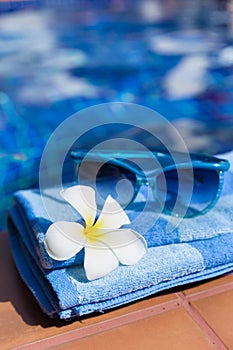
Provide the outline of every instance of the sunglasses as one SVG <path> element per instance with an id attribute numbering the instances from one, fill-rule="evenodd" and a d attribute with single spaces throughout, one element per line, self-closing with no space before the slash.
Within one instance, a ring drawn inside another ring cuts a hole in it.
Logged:
<path id="1" fill-rule="evenodd" d="M 71 152 L 71 157 L 75 161 L 76 167 L 76 177 L 79 184 L 92 186 L 96 190 L 97 196 L 97 205 L 102 206 L 107 196 L 110 195 L 118 201 L 124 209 L 133 203 L 141 188 L 146 185 L 152 189 L 152 193 L 160 209 L 163 213 L 180 217 L 190 218 L 207 213 L 216 203 L 221 193 L 224 179 L 224 172 L 228 170 L 230 166 L 229 162 L 226 160 L 207 155 L 199 154 L 187 154 L 180 152 L 174 152 L 120 151 L 115 151 L 105 150 L 88 152 L 84 150 L 80 150 Z"/>

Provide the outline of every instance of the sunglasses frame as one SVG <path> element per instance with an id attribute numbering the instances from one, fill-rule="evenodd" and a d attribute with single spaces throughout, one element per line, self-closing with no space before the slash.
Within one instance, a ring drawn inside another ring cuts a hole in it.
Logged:
<path id="1" fill-rule="evenodd" d="M 71 151 L 71 157 L 75 162 L 76 164 L 80 165 L 83 160 L 105 163 L 109 163 L 124 168 L 134 174 L 136 181 L 134 189 L 134 194 L 129 203 L 124 206 L 125 209 L 132 203 L 133 203 L 142 185 L 150 186 L 154 197 L 160 204 L 162 207 L 162 204 L 156 192 L 156 179 L 160 174 L 170 170 L 191 169 L 192 171 L 196 168 L 212 170 L 216 172 L 218 176 L 218 187 L 214 198 L 206 208 L 195 214 L 187 216 L 185 213 L 184 217 L 190 218 L 199 215 L 203 215 L 205 214 L 214 207 L 218 200 L 222 191 L 224 180 L 224 172 L 230 169 L 230 164 L 227 160 L 204 154 L 188 153 L 190 154 L 175 151 L 170 154 L 169 152 L 161 151 L 154 152 L 138 151 L 124 151 L 126 150 L 118 151 L 113 150 L 89 151 L 81 149 L 76 151 Z M 152 159 L 152 156 L 158 160 L 160 165 L 157 169 L 148 171 L 144 173 L 140 168 L 133 163 L 133 159 Z M 162 211 L 166 214 L 176 216 L 180 216 L 170 211 L 164 206 Z"/>

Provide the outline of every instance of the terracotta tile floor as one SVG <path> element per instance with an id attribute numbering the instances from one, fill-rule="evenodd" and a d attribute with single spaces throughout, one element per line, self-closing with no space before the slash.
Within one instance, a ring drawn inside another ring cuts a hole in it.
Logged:
<path id="1" fill-rule="evenodd" d="M 233 275 L 228 275 L 197 285 L 191 285 L 154 296 L 102 314 L 83 318 L 70 323 L 66 323 L 49 319 L 40 309 L 36 302 L 20 278 L 12 260 L 7 233 L 0 233 L 0 278 L 1 282 L 0 293 L 0 349 L 67 349 L 93 349 L 98 350 L 117 349 L 138 350 L 157 349 L 161 350 L 174 349 L 204 350 L 213 349 L 233 349 Z"/>

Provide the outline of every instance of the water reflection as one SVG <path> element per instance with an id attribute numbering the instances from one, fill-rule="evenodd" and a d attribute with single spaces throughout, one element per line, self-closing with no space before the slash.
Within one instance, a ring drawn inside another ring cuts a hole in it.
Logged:
<path id="1" fill-rule="evenodd" d="M 214 153 L 229 151 L 233 146 L 233 47 L 232 43 L 233 29 L 233 1 L 207 0 L 168 0 L 164 1 L 148 0 L 132 1 L 128 0 L 96 1 L 48 1 L 19 2 L 20 11 L 14 11 L 12 2 L 0 3 L 0 89 L 2 97 L 0 103 L 0 146 L 1 172 L 2 194 L 7 202 L 13 190 L 37 185 L 38 164 L 42 150 L 51 132 L 68 116 L 88 106 L 104 102 L 120 101 L 137 103 L 150 107 L 163 115 L 176 126 L 184 138 L 190 150 Z M 101 134 L 96 133 L 93 140 L 98 143 Z M 118 130 L 112 129 L 109 135 L 114 135 Z"/>

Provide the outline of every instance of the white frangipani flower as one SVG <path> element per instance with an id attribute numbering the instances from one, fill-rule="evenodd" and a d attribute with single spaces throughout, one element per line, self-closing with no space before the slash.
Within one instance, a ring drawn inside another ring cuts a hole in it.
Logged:
<path id="1" fill-rule="evenodd" d="M 61 191 L 61 195 L 70 205 L 78 211 L 85 221 L 85 227 L 79 223 L 75 222 L 58 221 L 52 224 L 46 232 L 45 245 L 48 253 L 54 260 L 65 260 L 71 258 L 83 249 L 85 249 L 84 266 L 87 278 L 91 280 L 102 277 L 117 268 L 119 264 L 131 265 L 139 261 L 146 252 L 147 248 L 145 239 L 139 233 L 127 228 L 120 229 L 121 226 L 130 223 L 129 218 L 119 204 L 109 195 L 98 218 L 96 220 L 97 212 L 97 208 L 95 200 L 95 192 L 93 188 L 86 186 L 81 186 L 77 185 Z"/>

